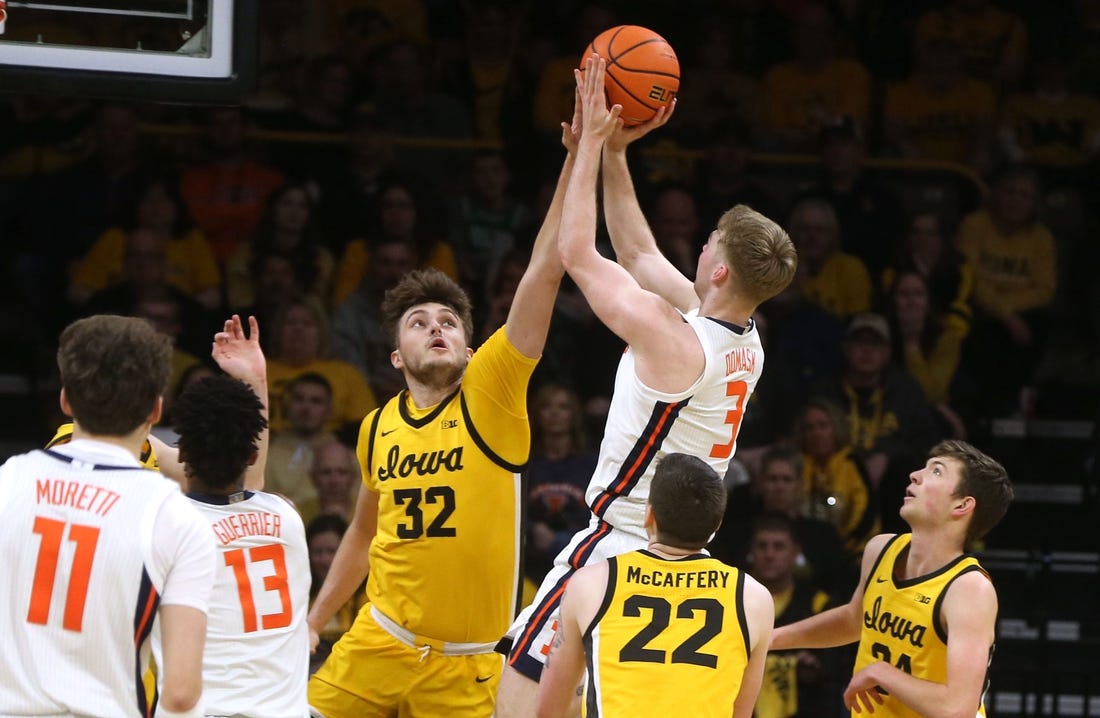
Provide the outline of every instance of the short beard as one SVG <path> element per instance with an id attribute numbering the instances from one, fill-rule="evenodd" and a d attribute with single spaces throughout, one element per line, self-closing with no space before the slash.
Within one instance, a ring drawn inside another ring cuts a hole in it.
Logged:
<path id="1" fill-rule="evenodd" d="M 433 364 L 426 367 L 406 367 L 410 377 L 420 384 L 431 387 L 445 387 L 457 383 L 462 377 L 466 368 L 465 363 L 461 366 Z"/>

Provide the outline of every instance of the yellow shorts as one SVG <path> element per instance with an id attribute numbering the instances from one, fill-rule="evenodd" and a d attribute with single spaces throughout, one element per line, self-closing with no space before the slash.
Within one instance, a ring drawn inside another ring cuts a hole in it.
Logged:
<path id="1" fill-rule="evenodd" d="M 450 716 L 491 717 L 493 710 L 496 691 L 503 665 L 503 657 L 496 653 L 467 656 L 447 656 L 434 649 L 422 657 L 422 652 L 397 640 L 378 625 L 366 609 L 358 616 L 354 626 L 335 645 L 330 656 L 308 682 L 309 704 L 327 718 L 405 718 Z"/>

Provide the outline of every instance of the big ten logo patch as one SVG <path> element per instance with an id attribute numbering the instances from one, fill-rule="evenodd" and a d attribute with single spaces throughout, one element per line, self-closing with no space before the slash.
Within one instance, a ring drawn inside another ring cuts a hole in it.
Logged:
<path id="1" fill-rule="evenodd" d="M 458 419 L 442 419 L 440 425 L 442 429 L 449 429 L 456 428 L 459 423 Z"/>

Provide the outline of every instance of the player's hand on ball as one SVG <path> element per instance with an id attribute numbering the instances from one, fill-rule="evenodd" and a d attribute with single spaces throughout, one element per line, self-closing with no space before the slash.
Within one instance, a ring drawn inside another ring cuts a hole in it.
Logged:
<path id="1" fill-rule="evenodd" d="M 649 120 L 641 124 L 631 126 L 621 123 L 610 136 L 605 144 L 609 151 L 624 151 L 629 144 L 646 135 L 653 130 L 666 124 L 674 112 L 676 104 L 675 97 L 669 105 L 659 107 L 654 116 Z"/>
<path id="2" fill-rule="evenodd" d="M 607 62 L 594 53 L 586 60 L 584 73 L 579 70 L 574 71 L 582 101 L 582 133 L 603 140 L 607 138 L 619 123 L 619 116 L 622 110 L 621 105 L 616 104 L 609 109 L 607 105 L 604 81 Z"/>
<path id="3" fill-rule="evenodd" d="M 579 86 L 575 88 L 574 111 L 571 123 L 562 122 L 562 143 L 568 153 L 575 155 L 579 144 L 582 133 L 582 101 Z"/>

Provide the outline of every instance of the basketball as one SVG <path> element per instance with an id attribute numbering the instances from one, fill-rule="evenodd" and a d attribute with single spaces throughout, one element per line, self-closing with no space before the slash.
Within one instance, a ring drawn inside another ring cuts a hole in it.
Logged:
<path id="1" fill-rule="evenodd" d="M 580 61 L 580 67 L 583 72 L 585 60 L 594 52 L 606 61 L 605 89 L 609 105 L 620 104 L 623 108 L 620 116 L 626 126 L 634 126 L 650 120 L 661 107 L 669 105 L 678 92 L 680 81 L 680 71 L 678 59 L 671 45 L 663 38 L 652 30 L 637 25 L 622 25 L 605 30 L 591 42 Z"/>

